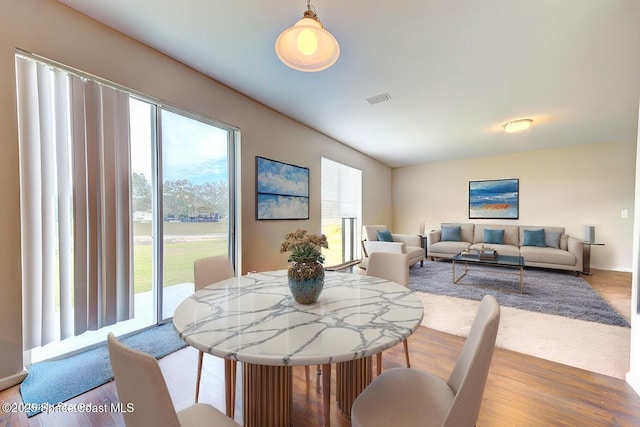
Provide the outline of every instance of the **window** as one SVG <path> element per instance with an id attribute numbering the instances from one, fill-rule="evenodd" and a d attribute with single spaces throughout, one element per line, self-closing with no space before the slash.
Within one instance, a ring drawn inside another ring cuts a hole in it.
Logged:
<path id="1" fill-rule="evenodd" d="M 329 249 L 324 251 L 327 266 L 337 265 L 360 258 L 361 250 L 359 243 L 360 238 L 362 195 L 362 171 L 339 163 L 326 158 L 321 158 L 321 217 L 322 233 L 328 236 Z"/>
<path id="2" fill-rule="evenodd" d="M 193 266 L 195 259 L 207 256 L 228 255 L 234 252 L 229 248 L 233 213 L 229 195 L 230 151 L 229 142 L 233 137 L 233 130 L 213 125 L 210 121 L 188 116 L 176 110 L 162 109 L 161 114 L 162 188 L 160 205 L 162 209 L 163 261 L 162 271 L 163 303 L 161 307 L 162 317 L 166 319 L 172 316 L 178 303 L 193 292 L 194 273 Z"/>
<path id="3" fill-rule="evenodd" d="M 129 332 L 161 321 L 171 316 L 176 305 L 193 291 L 193 261 L 198 257 L 227 254 L 232 260 L 235 251 L 232 183 L 236 129 L 180 109 L 164 105 L 140 94 L 20 52 L 16 56 L 20 156 L 23 265 L 23 308 L 25 319 L 25 349 L 36 349 L 32 360 L 46 358 L 106 339 L 105 325 L 117 325 L 119 333 Z"/>

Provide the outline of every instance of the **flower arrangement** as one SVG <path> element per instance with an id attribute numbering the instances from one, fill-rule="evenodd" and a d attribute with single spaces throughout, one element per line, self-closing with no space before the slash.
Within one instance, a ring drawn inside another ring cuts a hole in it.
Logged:
<path id="1" fill-rule="evenodd" d="M 296 231 L 285 234 L 285 240 L 281 243 L 280 250 L 281 253 L 287 252 L 291 252 L 291 253 L 287 262 L 298 261 L 305 259 L 312 259 L 321 263 L 324 262 L 324 257 L 321 253 L 321 248 L 328 248 L 327 236 L 323 234 L 308 234 L 306 229 L 297 229 Z"/>

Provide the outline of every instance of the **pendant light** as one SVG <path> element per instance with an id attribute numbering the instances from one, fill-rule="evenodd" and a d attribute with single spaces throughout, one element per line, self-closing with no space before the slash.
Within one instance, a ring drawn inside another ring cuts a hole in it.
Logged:
<path id="1" fill-rule="evenodd" d="M 337 61 L 340 51 L 338 42 L 329 32 L 325 30 L 315 11 L 310 4 L 310 0 L 307 0 L 307 9 L 300 20 L 293 26 L 283 31 L 276 40 L 275 47 L 278 58 L 286 65 L 296 70 L 306 72 L 315 72 L 327 69 Z"/>

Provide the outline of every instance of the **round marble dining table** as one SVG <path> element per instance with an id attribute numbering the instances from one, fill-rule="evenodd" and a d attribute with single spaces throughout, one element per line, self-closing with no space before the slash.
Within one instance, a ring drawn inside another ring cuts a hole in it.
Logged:
<path id="1" fill-rule="evenodd" d="M 292 387 L 292 365 L 322 365 L 325 400 L 325 426 L 329 423 L 328 399 L 330 391 L 331 364 L 337 364 L 337 402 L 342 412 L 349 416 L 352 402 L 371 380 L 371 356 L 402 342 L 418 328 L 422 320 L 424 311 L 422 302 L 412 291 L 399 284 L 385 280 L 357 274 L 326 271 L 324 288 L 317 303 L 305 305 L 295 302 L 289 290 L 287 282 L 287 269 L 251 274 L 222 281 L 199 290 L 182 302 L 175 311 L 173 321 L 176 330 L 184 341 L 197 349 L 222 358 L 243 362 L 243 422 L 245 426 L 291 425 Z"/>

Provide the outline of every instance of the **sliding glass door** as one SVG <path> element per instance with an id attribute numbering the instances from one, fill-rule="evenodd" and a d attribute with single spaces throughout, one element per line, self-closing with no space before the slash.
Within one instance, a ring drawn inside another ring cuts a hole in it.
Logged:
<path id="1" fill-rule="evenodd" d="M 135 312 L 140 326 L 147 326 L 155 323 L 157 318 L 156 307 L 157 301 L 154 288 L 154 240 L 153 225 L 155 221 L 153 205 L 154 169 L 154 162 L 156 134 L 156 117 L 157 109 L 156 105 L 134 98 L 130 98 L 131 189 L 133 248 L 133 277 L 135 300 Z"/>
<path id="2" fill-rule="evenodd" d="M 161 322 L 171 317 L 177 304 L 194 291 L 193 263 L 196 258 L 214 255 L 225 255 L 235 264 L 233 177 L 236 129 L 210 119 L 166 105 L 117 85 L 22 54 L 16 55 L 21 164 L 21 205 L 23 260 L 23 309 L 27 348 L 33 362 L 88 347 L 105 340 L 108 330 L 121 335 Z"/>
<path id="3" fill-rule="evenodd" d="M 229 257 L 233 252 L 233 213 L 229 181 L 233 163 L 234 130 L 217 125 L 211 121 L 179 110 L 169 110 L 139 99 L 131 98 L 130 106 L 131 116 L 132 203 L 134 243 L 134 281 L 139 304 L 137 311 L 146 318 L 161 321 L 171 317 L 177 305 L 194 291 L 193 264 L 195 259 L 207 256 L 222 255 Z"/>
<path id="4" fill-rule="evenodd" d="M 221 255 L 230 256 L 230 213 L 229 168 L 230 142 L 233 136 L 231 130 L 218 127 L 209 122 L 167 110 L 161 110 L 162 184 L 161 202 L 162 210 L 162 311 L 162 320 L 172 316 L 177 304 L 194 291 L 193 263 L 195 259 L 208 256 Z"/>

